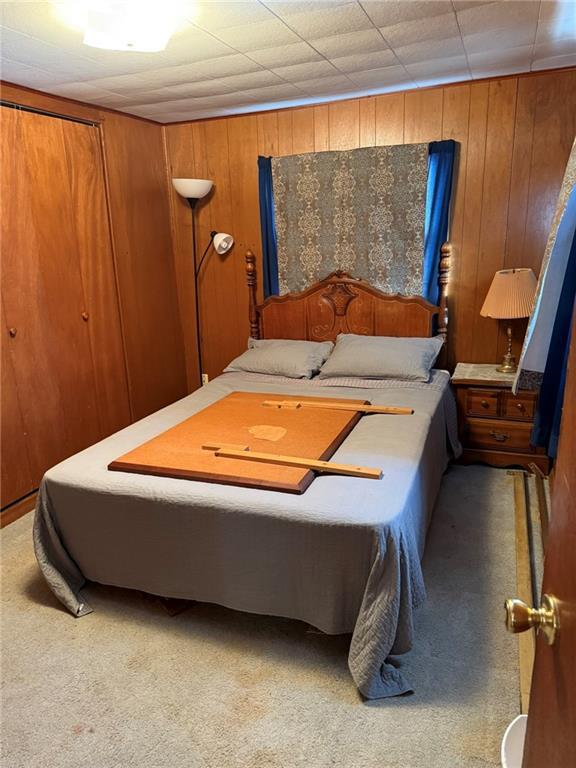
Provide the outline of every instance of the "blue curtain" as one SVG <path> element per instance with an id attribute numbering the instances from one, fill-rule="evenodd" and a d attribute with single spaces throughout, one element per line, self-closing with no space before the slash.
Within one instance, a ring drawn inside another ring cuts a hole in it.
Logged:
<path id="1" fill-rule="evenodd" d="M 429 164 L 426 201 L 424 244 L 423 285 L 423 296 L 434 305 L 438 303 L 439 295 L 438 276 L 441 247 L 448 237 L 450 203 L 452 187 L 452 181 L 456 143 L 453 139 L 443 141 L 431 142 L 429 146 Z"/>
<path id="2" fill-rule="evenodd" d="M 546 448 L 547 455 L 553 458 L 557 455 L 558 442 L 570 344 L 573 314 L 576 294 L 576 234 L 572 241 L 553 327 L 549 350 L 540 391 L 532 436 L 533 444 Z"/>
<path id="3" fill-rule="evenodd" d="M 271 157 L 258 156 L 259 182 L 259 194 L 261 233 L 263 256 L 263 286 L 265 298 L 279 293 L 278 265 L 276 235 L 274 215 L 273 187 Z"/>

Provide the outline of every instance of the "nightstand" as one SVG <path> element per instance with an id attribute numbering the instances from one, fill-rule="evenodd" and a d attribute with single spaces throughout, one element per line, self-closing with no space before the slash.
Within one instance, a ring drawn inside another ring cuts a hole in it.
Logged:
<path id="1" fill-rule="evenodd" d="M 549 462 L 544 450 L 530 445 L 537 396 L 536 392 L 524 390 L 514 396 L 511 391 L 514 375 L 496 372 L 496 364 L 478 364 L 458 363 L 452 378 L 458 409 L 460 439 L 464 450 L 460 462 L 467 463 L 479 461 L 495 466 L 521 466 L 527 469 L 530 463 L 534 463 L 547 475 L 549 468 Z"/>

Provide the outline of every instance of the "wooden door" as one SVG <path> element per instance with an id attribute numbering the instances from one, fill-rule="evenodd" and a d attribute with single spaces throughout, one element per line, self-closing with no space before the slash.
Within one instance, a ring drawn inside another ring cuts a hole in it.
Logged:
<path id="1" fill-rule="evenodd" d="M 104 190 L 94 153 L 94 142 L 86 132 L 97 132 L 97 128 L 42 115 L 2 108 L 2 178 L 4 186 L 2 225 L 2 294 L 5 314 L 2 341 L 12 364 L 24 428 L 27 435 L 27 448 L 33 491 L 48 468 L 99 439 L 112 426 L 120 426 L 127 421 L 127 400 L 124 369 L 118 366 L 118 319 L 112 313 L 110 320 L 114 364 L 107 371 L 95 373 L 94 361 L 101 361 L 104 344 L 101 314 L 115 297 L 108 278 L 100 279 L 95 253 L 105 245 L 111 264 L 109 235 L 99 232 L 93 221 L 106 223 Z M 101 411 L 100 404 L 106 402 L 107 374 L 114 371 L 121 381 L 115 385 L 126 405 Z M 12 469 L 20 462 L 21 446 L 2 446 Z"/>
<path id="2" fill-rule="evenodd" d="M 1 503 L 2 507 L 26 495 L 34 487 L 28 457 L 26 435 L 18 398 L 16 382 L 7 343 L 3 341 L 1 347 L 1 444 Z M 10 332 L 4 318 L 4 313 L 2 310 L 2 328 Z"/>
<path id="3" fill-rule="evenodd" d="M 125 359 L 107 203 L 99 128 L 71 121 L 61 121 L 66 154 L 69 186 L 75 227 L 78 258 L 82 280 L 94 371 L 100 431 L 103 437 L 112 434 L 131 422 Z"/>
<path id="4" fill-rule="evenodd" d="M 553 645 L 547 645 L 542 636 L 538 636 L 530 698 L 523 768 L 565 768 L 576 765 L 576 479 L 576 312 L 573 323 L 567 382 L 564 400 L 559 448 L 551 497 L 551 514 L 545 560 L 542 593 L 554 596 L 559 602 L 559 629 Z"/>

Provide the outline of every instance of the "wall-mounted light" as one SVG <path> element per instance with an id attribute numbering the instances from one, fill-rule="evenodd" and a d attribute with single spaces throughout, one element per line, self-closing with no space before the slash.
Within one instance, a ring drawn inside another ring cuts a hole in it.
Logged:
<path id="1" fill-rule="evenodd" d="M 165 49 L 171 37 L 180 25 L 188 18 L 195 16 L 193 0 L 51 0 L 57 15 L 67 25 L 84 32 L 84 44 L 93 47 L 113 50 L 143 52 L 157 52 Z"/>

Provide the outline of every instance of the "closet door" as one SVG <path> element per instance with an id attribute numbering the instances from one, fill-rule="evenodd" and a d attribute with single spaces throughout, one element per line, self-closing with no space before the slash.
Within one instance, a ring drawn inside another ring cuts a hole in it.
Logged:
<path id="1" fill-rule="evenodd" d="M 26 434 L 20 408 L 15 378 L 8 346 L 3 338 L 1 348 L 1 463 L 1 503 L 2 507 L 28 494 L 33 487 L 32 476 L 28 459 Z M 2 329 L 6 328 L 6 322 L 2 311 Z"/>
<path id="2" fill-rule="evenodd" d="M 83 286 L 95 381 L 100 430 L 103 438 L 131 423 L 128 386 L 111 236 L 106 195 L 102 151 L 99 128 L 71 121 L 61 121 L 66 152 L 68 179 L 76 234 L 77 254 Z"/>
<path id="3" fill-rule="evenodd" d="M 6 322 L 3 343 L 8 343 L 25 431 L 33 485 L 37 486 L 45 470 L 100 438 L 95 376 L 92 359 L 89 320 L 78 255 L 75 214 L 69 184 L 69 172 L 62 119 L 2 108 L 2 176 L 4 187 L 2 225 L 3 260 L 2 269 L 2 292 Z"/>

